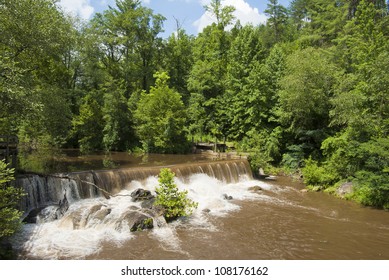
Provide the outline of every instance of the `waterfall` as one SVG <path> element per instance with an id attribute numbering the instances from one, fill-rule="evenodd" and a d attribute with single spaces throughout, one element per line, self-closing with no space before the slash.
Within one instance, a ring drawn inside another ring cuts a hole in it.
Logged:
<path id="1" fill-rule="evenodd" d="M 50 205 L 56 205 L 66 196 L 70 204 L 81 199 L 95 198 L 104 196 L 104 190 L 110 194 L 116 194 L 123 190 L 133 181 L 144 181 L 150 177 L 157 176 L 162 168 L 170 168 L 180 180 L 187 181 L 190 176 L 194 174 L 205 174 L 218 180 L 224 183 L 234 183 L 239 182 L 242 178 L 247 179 L 252 179 L 252 175 L 250 167 L 247 160 L 227 160 L 223 161 L 215 161 L 172 165 L 168 166 L 150 167 L 142 167 L 110 170 L 90 171 L 86 171 L 63 174 L 55 174 L 46 176 L 34 175 L 27 175 L 17 178 L 16 184 L 24 189 L 26 193 L 20 204 L 20 209 L 26 213 L 30 212 L 31 210 L 44 208 Z"/>

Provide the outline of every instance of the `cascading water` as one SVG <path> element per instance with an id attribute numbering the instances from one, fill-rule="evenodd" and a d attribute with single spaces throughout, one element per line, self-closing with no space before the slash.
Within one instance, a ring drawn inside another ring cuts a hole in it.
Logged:
<path id="1" fill-rule="evenodd" d="M 56 204 L 66 196 L 70 203 L 83 199 L 100 197 L 108 194 L 114 195 L 125 189 L 130 182 L 135 181 L 143 181 L 150 177 L 158 175 L 161 167 L 149 167 L 145 168 L 132 168 L 112 170 L 89 171 L 50 175 L 45 177 L 37 175 L 30 175 L 17 179 L 17 185 L 23 188 L 27 194 L 20 204 L 20 209 L 27 213 L 32 210 Z M 249 166 L 247 160 L 230 160 L 217 162 L 219 161 L 193 164 L 183 164 L 168 166 L 176 175 L 180 180 L 187 181 L 192 174 L 204 174 L 217 179 L 225 183 L 231 183 L 240 181 L 242 177 L 252 178 L 252 174 Z"/>
<path id="2" fill-rule="evenodd" d="M 58 174 L 46 177 L 42 177 L 34 175 L 18 179 L 18 184 L 24 187 L 28 194 L 20 206 L 28 213 L 35 209 L 44 209 L 38 216 L 36 224 L 25 224 L 22 234 L 16 236 L 15 242 L 24 257 L 42 259 L 83 258 L 98 251 L 102 242 L 112 242 L 116 244 L 120 244 L 136 236 L 131 228 L 133 216 L 143 216 L 152 218 L 155 228 L 149 233 L 171 250 L 179 250 L 179 242 L 175 236 L 174 225 L 166 227 L 166 223 L 163 218 L 148 213 L 142 210 L 141 202 L 134 202 L 130 196 L 133 191 L 140 188 L 147 190 L 155 195 L 155 188 L 158 184 L 157 176 L 161 167 L 151 167 L 147 168 L 138 168 L 81 172 L 65 174 Z M 222 216 L 231 211 L 240 209 L 233 201 L 225 200 L 225 195 L 239 201 L 253 195 L 246 189 L 253 184 L 251 170 L 246 160 L 230 160 L 191 164 L 184 164 L 168 166 L 176 175 L 176 183 L 179 189 L 188 191 L 188 197 L 199 203 L 199 206 L 187 222 L 197 227 L 212 229 L 212 225 L 208 223 L 207 216 Z M 55 206 L 66 196 L 70 205 L 68 211 L 58 219 L 48 219 L 56 210 Z M 110 193 L 110 199 L 103 198 L 105 193 Z"/>
<path id="3" fill-rule="evenodd" d="M 191 216 L 166 224 L 163 217 L 156 216 L 142 201 L 133 201 L 132 193 L 140 188 L 154 196 L 159 168 L 154 167 L 62 174 L 47 177 L 31 176 L 19 179 L 19 183 L 25 186 L 29 194 L 21 208 L 28 210 L 45 207 L 37 218 L 37 223 L 25 224 L 21 233 L 15 236 L 13 244 L 21 259 L 153 259 L 309 259 L 388 259 L 389 221 L 387 212 L 368 208 L 321 193 L 300 191 L 304 186 L 288 177 L 278 176 L 259 181 L 253 180 L 247 162 L 243 160 L 227 160 L 168 166 L 177 174 L 176 183 L 179 189 L 188 191 L 188 196 L 200 204 Z M 139 218 L 152 229 L 133 233 L 134 218 Z M 63 206 L 65 194 L 70 208 L 62 216 L 56 215 L 59 200 Z M 111 192 L 110 200 L 103 196 L 106 192 Z M 152 224 L 147 224 L 149 217 L 153 219 Z"/>

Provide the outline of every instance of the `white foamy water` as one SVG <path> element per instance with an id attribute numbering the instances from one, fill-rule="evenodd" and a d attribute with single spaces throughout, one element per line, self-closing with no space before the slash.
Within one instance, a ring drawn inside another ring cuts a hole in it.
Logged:
<path id="1" fill-rule="evenodd" d="M 24 258 L 49 259 L 82 259 L 89 255 L 98 253 L 104 242 L 109 242 L 118 246 L 124 242 L 137 238 L 138 233 L 131 232 L 123 217 L 126 213 L 140 210 L 140 202 L 132 202 L 130 196 L 131 192 L 138 188 L 149 190 L 154 194 L 158 181 L 156 177 L 150 177 L 144 182 L 132 181 L 127 187 L 116 196 L 110 199 L 98 198 L 81 200 L 71 204 L 69 209 L 61 219 L 46 223 L 25 225 L 21 233 L 15 237 L 15 247 L 23 252 Z M 246 178 L 241 178 L 241 182 L 228 184 L 222 182 L 205 174 L 195 174 L 190 176 L 188 180 L 182 181 L 176 178 L 176 184 L 180 190 L 188 190 L 188 196 L 199 204 L 192 216 L 174 222 L 165 226 L 159 227 L 154 221 L 155 228 L 149 231 L 149 236 L 159 242 L 166 250 L 181 251 L 180 241 L 176 234 L 177 227 L 190 227 L 216 231 L 217 229 L 210 221 L 209 217 L 214 216 L 219 217 L 227 215 L 230 211 L 239 211 L 240 207 L 235 202 L 241 200 L 247 200 L 270 199 L 266 195 L 250 192 L 249 188 L 258 185 L 265 190 L 272 190 L 271 186 L 264 183 Z M 233 200 L 226 200 L 224 196 L 231 196 Z"/>

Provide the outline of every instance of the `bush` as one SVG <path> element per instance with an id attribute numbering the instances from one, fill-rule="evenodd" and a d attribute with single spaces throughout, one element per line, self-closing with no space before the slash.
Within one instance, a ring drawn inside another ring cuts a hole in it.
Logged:
<path id="1" fill-rule="evenodd" d="M 305 166 L 302 170 L 303 177 L 304 179 L 304 183 L 311 187 L 316 187 L 315 190 L 328 188 L 329 187 L 336 183 L 336 177 L 333 173 L 328 166 L 324 165 L 323 166 L 319 166 L 317 162 L 310 158 L 306 160 L 305 161 Z"/>
<path id="2" fill-rule="evenodd" d="M 159 177 L 159 185 L 156 189 L 157 196 L 154 205 L 163 207 L 165 211 L 164 212 L 164 216 L 167 221 L 171 221 L 180 217 L 187 216 L 191 215 L 196 208 L 198 207 L 198 203 L 194 202 L 187 197 L 188 191 L 179 191 L 174 181 L 175 174 L 171 170 L 167 168 L 163 168 L 160 172 Z"/>
<path id="3" fill-rule="evenodd" d="M 0 238 L 7 237 L 13 235 L 18 228 L 20 227 L 21 223 L 20 219 L 23 213 L 16 209 L 17 206 L 23 194 L 22 190 L 9 185 L 9 182 L 14 179 L 14 169 L 9 169 L 7 165 L 3 159 L 0 163 Z"/>
<path id="4" fill-rule="evenodd" d="M 356 175 L 357 188 L 353 197 L 355 200 L 364 205 L 369 206 L 388 209 L 389 207 L 389 174 L 378 174 L 371 172 L 363 171 L 359 171 Z"/>

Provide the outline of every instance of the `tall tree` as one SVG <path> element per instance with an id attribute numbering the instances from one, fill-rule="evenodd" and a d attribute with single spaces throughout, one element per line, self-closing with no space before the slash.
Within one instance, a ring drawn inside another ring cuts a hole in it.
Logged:
<path id="1" fill-rule="evenodd" d="M 164 63 L 163 67 L 167 72 L 170 78 L 169 83 L 170 87 L 175 88 L 183 97 L 183 101 L 188 105 L 190 92 L 188 90 L 187 81 L 194 62 L 193 61 L 193 55 L 192 51 L 194 38 L 186 33 L 184 29 L 178 28 L 177 33 L 173 33 L 165 42 L 164 47 Z"/>
<path id="2" fill-rule="evenodd" d="M 18 114 L 8 111 L 11 120 L 4 120 L 13 122 L 13 133 L 19 133 L 22 138 L 31 139 L 46 139 L 50 142 L 60 144 L 65 141 L 70 128 L 71 111 L 70 104 L 76 76 L 76 65 L 72 63 L 74 59 L 69 56 L 74 53 L 75 44 L 77 35 L 73 27 L 73 23 L 58 10 L 55 1 L 46 0 L 30 1 L 17 0 L 13 1 L 3 0 L 0 6 L 0 29 L 2 33 L 0 40 L 0 54 L 6 71 L 0 83 L 4 89 L 5 104 L 4 108 L 15 110 L 23 97 L 23 109 Z M 13 79 L 8 74 L 12 72 L 16 75 Z M 63 114 L 53 113 L 63 110 Z M 9 89 L 16 89 L 15 93 Z M 18 121 L 12 121 L 15 117 Z"/>
<path id="3" fill-rule="evenodd" d="M 191 116 L 205 116 L 206 119 L 198 120 L 192 120 L 192 122 L 198 122 L 206 124 L 204 129 L 206 133 L 210 133 L 216 136 L 225 136 L 227 132 L 226 118 L 224 108 L 223 97 L 226 87 L 225 80 L 228 61 L 228 51 L 230 47 L 231 37 L 229 32 L 225 30 L 225 27 L 232 22 L 234 7 L 222 6 L 220 1 L 211 1 L 210 5 L 204 7 L 217 17 L 217 22 L 207 27 L 199 34 L 194 43 L 193 52 L 195 62 L 188 79 L 188 87 L 192 94 L 190 104 L 196 107 L 202 106 L 205 110 L 205 115 L 201 114 L 191 114 Z M 202 105 L 198 104 L 201 100 Z M 199 99 L 199 94 L 202 95 Z"/>
<path id="4" fill-rule="evenodd" d="M 155 74 L 156 82 L 155 86 L 151 88 L 149 93 L 143 92 L 141 96 L 136 110 L 134 115 L 136 120 L 136 130 L 144 149 L 148 152 L 173 153 L 186 152 L 189 146 L 186 137 L 185 125 L 187 116 L 184 104 L 179 93 L 168 87 L 168 81 L 169 77 L 166 72 L 158 72 Z"/>
<path id="5" fill-rule="evenodd" d="M 294 147 L 298 146 L 301 151 L 300 156 L 304 157 L 310 154 L 316 157 L 320 157 L 320 149 L 322 141 L 328 136 L 329 130 L 328 126 L 330 121 L 329 115 L 330 109 L 330 100 L 333 96 L 335 90 L 337 69 L 322 52 L 313 48 L 308 48 L 294 53 L 288 57 L 286 67 L 286 74 L 281 81 L 281 89 L 279 99 L 279 115 L 281 124 L 285 127 L 291 138 L 289 146 Z"/>
<path id="6" fill-rule="evenodd" d="M 269 2 L 267 5 L 267 9 L 264 11 L 266 15 L 268 15 L 267 25 L 270 29 L 273 37 L 273 43 L 275 43 L 283 41 L 285 37 L 285 32 L 288 20 L 288 12 L 286 8 L 278 3 L 278 0 L 269 0 Z"/>

